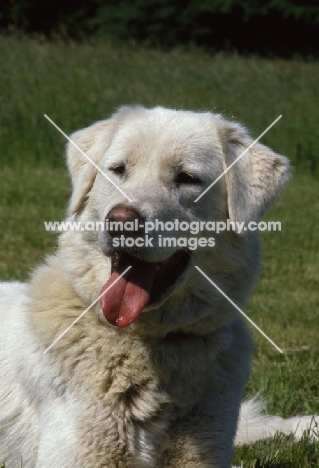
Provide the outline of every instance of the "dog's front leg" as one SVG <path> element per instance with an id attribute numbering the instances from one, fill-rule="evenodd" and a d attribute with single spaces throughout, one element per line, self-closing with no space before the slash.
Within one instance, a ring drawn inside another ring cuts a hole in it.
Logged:
<path id="1" fill-rule="evenodd" d="M 204 393 L 202 399 L 191 411 L 188 415 L 177 420 L 171 426 L 169 447 L 163 455 L 159 468 L 230 468 L 231 464 L 232 453 L 243 389 L 249 375 L 250 359 L 250 338 L 241 322 L 238 322 L 231 327 L 234 338 L 230 346 L 210 361 L 209 369 L 205 375 L 208 390 Z"/>
<path id="2" fill-rule="evenodd" d="M 203 408 L 196 413 L 176 422 L 172 427 L 170 443 L 169 449 L 165 452 L 158 468 L 229 468 L 231 464 L 233 441 L 235 436 L 240 399 L 239 394 L 231 396 L 225 394 L 214 400 L 214 408 Z"/>

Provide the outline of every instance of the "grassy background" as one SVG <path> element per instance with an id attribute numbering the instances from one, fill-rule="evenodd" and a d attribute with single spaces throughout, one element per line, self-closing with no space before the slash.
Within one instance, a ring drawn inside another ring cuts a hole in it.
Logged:
<path id="1" fill-rule="evenodd" d="M 246 390 L 246 397 L 259 392 L 267 401 L 268 410 L 284 416 L 300 413 L 310 414 L 319 410 L 319 313 L 319 163 L 317 149 L 319 142 L 319 62 L 274 60 L 220 54 L 211 56 L 197 50 L 164 52 L 99 42 L 77 44 L 72 42 L 52 42 L 24 37 L 0 37 L 0 200 L 0 279 L 27 279 L 32 269 L 56 244 L 56 234 L 45 233 L 43 221 L 62 219 L 70 192 L 68 177 L 64 164 L 64 139 L 43 116 L 45 112 L 67 133 L 106 117 L 122 104 L 164 105 L 169 107 L 216 111 L 246 124 L 256 138 L 280 113 L 282 118 L 262 140 L 275 150 L 290 157 L 294 167 L 292 181 L 266 219 L 282 221 L 282 233 L 262 233 L 264 269 L 246 311 L 259 326 L 285 351 L 281 356 L 255 331 L 256 349 L 252 375 Z M 306 440 L 296 443 L 287 438 L 279 437 L 272 441 L 262 442 L 236 451 L 234 461 L 246 467 L 278 468 L 283 467 L 299 468 L 319 467 L 319 446 Z"/>

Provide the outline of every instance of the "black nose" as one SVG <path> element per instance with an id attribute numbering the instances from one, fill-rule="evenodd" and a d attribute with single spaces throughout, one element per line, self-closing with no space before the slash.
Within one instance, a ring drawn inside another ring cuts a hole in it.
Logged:
<path id="1" fill-rule="evenodd" d="M 134 238 L 145 235 L 145 231 L 144 226 L 145 220 L 136 210 L 122 206 L 118 206 L 110 210 L 105 219 L 107 232 L 113 237 L 117 237 L 123 235 L 126 237 L 132 237 Z"/>

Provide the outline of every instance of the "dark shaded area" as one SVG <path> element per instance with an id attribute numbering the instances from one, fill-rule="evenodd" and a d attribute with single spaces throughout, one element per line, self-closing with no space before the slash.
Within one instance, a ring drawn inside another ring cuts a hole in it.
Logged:
<path id="1" fill-rule="evenodd" d="M 289 57 L 296 54 L 319 56 L 319 3 L 315 0 L 304 2 L 297 0 L 270 0 L 263 2 L 252 0 L 204 0 L 200 2 L 196 0 L 137 0 L 133 2 L 129 0 L 93 0 L 89 2 L 82 0 L 58 1 L 50 0 L 5 0 L 0 15 L 0 27 L 4 30 L 14 27 L 27 32 L 44 34 L 48 36 L 55 34 L 78 39 L 89 36 L 96 36 L 122 40 L 132 40 L 152 46 L 166 48 L 174 46 L 187 45 L 202 46 L 211 50 L 235 50 L 242 53 L 256 52 L 267 55 L 271 54 Z"/>

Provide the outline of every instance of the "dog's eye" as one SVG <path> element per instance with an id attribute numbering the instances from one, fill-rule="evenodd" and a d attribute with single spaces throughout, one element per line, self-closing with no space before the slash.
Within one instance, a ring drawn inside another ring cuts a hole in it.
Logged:
<path id="1" fill-rule="evenodd" d="M 110 168 L 112 172 L 113 172 L 119 175 L 123 175 L 125 172 L 125 166 L 124 164 L 120 164 Z"/>
<path id="2" fill-rule="evenodd" d="M 185 172 L 180 172 L 176 175 L 175 180 L 175 184 L 179 186 L 179 185 L 186 184 L 198 185 L 202 183 L 201 178 L 200 180 L 197 176 L 191 175 Z"/>

